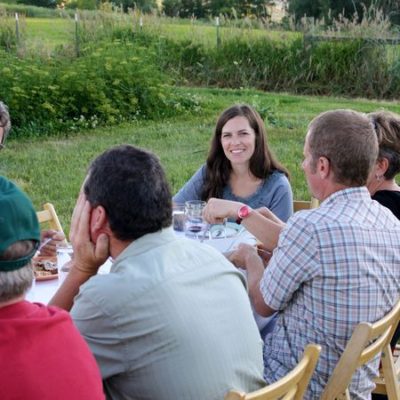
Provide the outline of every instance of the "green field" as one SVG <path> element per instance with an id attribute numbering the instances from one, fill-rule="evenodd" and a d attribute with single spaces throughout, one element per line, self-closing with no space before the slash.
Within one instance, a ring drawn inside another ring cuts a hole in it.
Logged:
<path id="1" fill-rule="evenodd" d="M 65 44 L 73 40 L 74 36 L 75 25 L 73 20 L 59 18 L 55 19 L 45 18 L 26 18 L 26 37 L 30 47 L 44 42 L 48 46 L 53 47 Z"/>
<path id="2" fill-rule="evenodd" d="M 51 47 L 66 44 L 74 40 L 75 26 L 74 18 L 66 17 L 64 18 L 24 18 L 26 40 L 29 47 L 33 47 L 43 43 Z M 186 23 L 175 23 L 169 19 L 152 17 L 147 16 L 143 18 L 143 30 L 150 30 L 157 33 L 158 35 L 168 37 L 175 40 L 190 40 L 194 42 L 199 42 L 211 46 L 215 46 L 217 42 L 217 32 L 216 27 L 211 24 L 184 22 Z M 221 26 L 219 29 L 219 34 L 222 41 L 224 38 L 241 37 L 245 36 L 249 39 L 263 37 L 278 41 L 283 41 L 293 40 L 301 35 L 301 33 L 293 32 L 275 31 L 271 31 L 263 29 L 228 27 Z M 114 19 L 124 25 L 131 25 L 133 30 L 139 30 L 139 25 L 138 18 L 133 16 L 121 16 L 117 14 Z"/>
<path id="3" fill-rule="evenodd" d="M 64 227 L 68 231 L 70 217 L 76 197 L 90 161 L 101 152 L 112 146 L 127 143 L 152 150 L 159 156 L 166 170 L 174 194 L 204 161 L 208 150 L 208 145 L 218 114 L 225 108 L 236 102 L 248 102 L 265 114 L 269 142 L 276 155 L 289 169 L 292 176 L 291 181 L 296 199 L 308 199 L 309 195 L 301 168 L 303 142 L 308 123 L 317 114 L 328 109 L 347 108 L 368 112 L 382 108 L 400 113 L 400 105 L 396 103 L 322 97 L 296 96 L 247 90 L 187 89 L 178 89 L 190 93 L 199 97 L 204 105 L 201 111 L 194 117 L 173 118 L 162 121 L 146 121 L 76 133 L 67 137 L 27 140 L 8 140 L 6 149 L 0 153 L 0 173 L 16 181 L 32 198 L 36 207 L 47 201 L 54 203 Z"/>

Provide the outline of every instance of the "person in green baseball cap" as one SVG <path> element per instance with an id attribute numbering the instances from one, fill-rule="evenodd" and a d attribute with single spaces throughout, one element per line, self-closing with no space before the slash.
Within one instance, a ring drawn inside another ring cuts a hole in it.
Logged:
<path id="1" fill-rule="evenodd" d="M 40 230 L 38 221 L 35 210 L 28 196 L 24 193 L 13 183 L 4 177 L 0 177 L 0 272 L 7 272 L 10 274 L 3 274 L 0 283 L 0 301 L 7 301 L 12 298 L 22 296 L 32 284 L 33 276 L 31 261 L 36 252 L 40 242 Z"/>
<path id="2" fill-rule="evenodd" d="M 30 302 L 25 300 L 25 294 L 32 284 L 33 278 L 32 258 L 37 251 L 40 241 L 40 230 L 35 210 L 28 196 L 9 180 L 0 176 L 0 356 L 0 360 L 4 361 L 0 370 L 0 400 L 18 399 L 42 400 L 51 399 L 83 399 L 104 400 L 104 396 L 100 372 L 95 360 L 88 346 L 74 325 L 68 313 L 58 308 Z"/>
<path id="3" fill-rule="evenodd" d="M 65 239 L 64 233 L 49 229 L 41 231 L 41 239 L 42 243 L 46 241 L 46 244 L 40 248 L 40 256 L 55 256 L 56 252 L 56 245 Z M 11 122 L 8 107 L 0 100 L 0 151 L 5 147 L 5 142 L 8 135 L 11 129 Z"/>

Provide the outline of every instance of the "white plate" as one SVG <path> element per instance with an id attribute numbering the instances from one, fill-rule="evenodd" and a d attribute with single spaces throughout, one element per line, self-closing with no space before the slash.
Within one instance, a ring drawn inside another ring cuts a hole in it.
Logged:
<path id="1" fill-rule="evenodd" d="M 237 236 L 241 231 L 243 228 L 242 226 L 235 223 L 232 223 L 228 222 L 224 225 L 213 225 L 210 229 L 209 231 L 210 239 L 220 239 L 233 238 Z"/>

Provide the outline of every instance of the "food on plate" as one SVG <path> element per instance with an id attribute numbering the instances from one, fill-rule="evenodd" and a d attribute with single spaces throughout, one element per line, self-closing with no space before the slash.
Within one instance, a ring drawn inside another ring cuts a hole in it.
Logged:
<path id="1" fill-rule="evenodd" d="M 55 257 L 51 258 L 43 258 L 39 257 L 35 259 L 33 259 L 33 261 L 35 278 L 52 277 L 56 277 L 58 272 L 57 269 L 57 262 Z"/>

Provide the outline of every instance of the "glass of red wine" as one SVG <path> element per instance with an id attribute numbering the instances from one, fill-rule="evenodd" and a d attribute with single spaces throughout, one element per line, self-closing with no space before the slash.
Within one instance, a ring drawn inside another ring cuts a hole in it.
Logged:
<path id="1" fill-rule="evenodd" d="M 207 222 L 203 218 L 202 212 L 207 202 L 198 200 L 193 200 L 185 202 L 185 217 L 186 215 L 185 224 L 185 236 L 195 239 L 203 239 L 208 226 Z"/>

